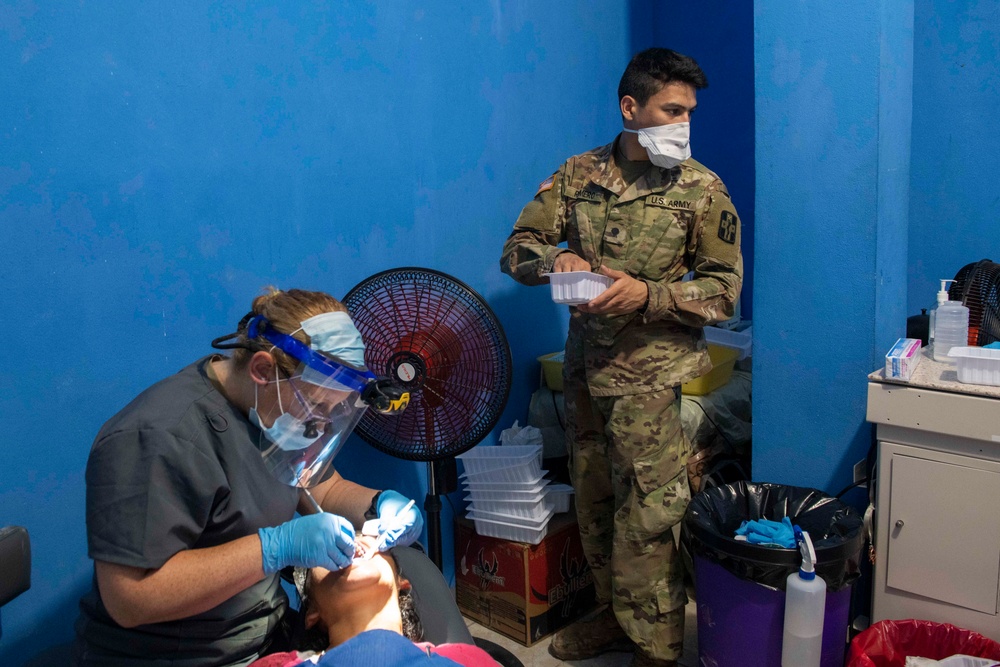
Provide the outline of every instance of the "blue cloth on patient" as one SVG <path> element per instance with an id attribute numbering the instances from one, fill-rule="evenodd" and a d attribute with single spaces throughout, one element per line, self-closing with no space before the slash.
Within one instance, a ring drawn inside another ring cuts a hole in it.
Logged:
<path id="1" fill-rule="evenodd" d="M 740 527 L 735 531 L 736 535 L 745 536 L 747 542 L 759 545 L 772 545 L 787 548 L 796 548 L 792 523 L 788 517 L 783 517 L 782 521 L 778 522 L 766 519 L 743 521 Z"/>
<path id="2" fill-rule="evenodd" d="M 379 629 L 366 631 L 325 652 L 316 665 L 323 667 L 454 667 L 457 663 L 442 656 L 431 655 L 398 633 Z"/>
<path id="3" fill-rule="evenodd" d="M 986 345 L 983 347 L 987 348 L 996 349 L 1000 349 L 1000 341 L 998 341 Z"/>

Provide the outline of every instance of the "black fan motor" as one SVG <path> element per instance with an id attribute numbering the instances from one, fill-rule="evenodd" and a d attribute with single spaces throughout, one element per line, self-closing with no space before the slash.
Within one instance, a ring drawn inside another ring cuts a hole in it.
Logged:
<path id="1" fill-rule="evenodd" d="M 969 330 L 968 345 L 983 346 L 1000 340 L 1000 265 L 988 259 L 984 259 L 964 266 L 958 271 L 949 290 L 949 299 L 962 302 L 969 310 Z"/>

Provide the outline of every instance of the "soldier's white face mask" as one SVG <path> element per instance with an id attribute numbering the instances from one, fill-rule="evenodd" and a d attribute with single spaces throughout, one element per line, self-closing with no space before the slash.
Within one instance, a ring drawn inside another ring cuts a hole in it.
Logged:
<path id="1" fill-rule="evenodd" d="M 671 168 L 691 157 L 690 140 L 690 123 L 682 122 L 645 128 L 638 130 L 623 128 L 624 132 L 637 134 L 639 143 L 646 151 L 651 162 L 655 165 L 662 168 Z"/>

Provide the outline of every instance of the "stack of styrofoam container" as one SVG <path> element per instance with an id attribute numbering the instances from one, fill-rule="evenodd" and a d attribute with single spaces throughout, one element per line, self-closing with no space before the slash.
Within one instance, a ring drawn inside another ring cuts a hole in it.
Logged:
<path id="1" fill-rule="evenodd" d="M 562 488 L 552 495 L 542 468 L 542 445 L 520 445 L 486 446 L 480 445 L 456 457 L 462 461 L 465 470 L 461 478 L 469 503 L 467 516 L 475 522 L 477 534 L 537 545 L 545 535 L 550 519 L 563 504 L 568 504 L 568 496 Z"/>

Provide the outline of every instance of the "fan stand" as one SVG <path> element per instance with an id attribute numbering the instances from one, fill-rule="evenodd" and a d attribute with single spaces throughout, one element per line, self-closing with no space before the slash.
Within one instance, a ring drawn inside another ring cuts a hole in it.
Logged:
<path id="1" fill-rule="evenodd" d="M 428 462 L 428 489 L 424 504 L 428 541 L 428 555 L 439 569 L 443 568 L 441 517 L 441 496 L 458 489 L 456 455 L 478 444 L 496 425 L 507 399 L 511 381 L 510 351 L 503 331 L 485 300 L 461 281 L 437 271 L 414 266 L 380 272 L 358 284 L 343 299 L 365 341 L 367 365 L 412 392 L 410 405 L 402 415 L 387 417 L 369 414 L 361 419 L 356 431 L 366 442 L 395 457 Z M 475 642 L 504 667 L 522 667 L 515 656 L 495 643 L 477 638 Z"/>
<path id="2" fill-rule="evenodd" d="M 443 570 L 443 557 L 441 519 L 441 513 L 442 507 L 441 496 L 451 492 L 457 489 L 457 469 L 454 458 L 447 458 L 428 462 L 428 491 L 425 497 L 424 507 L 426 518 L 428 541 L 428 554 L 439 570 Z"/>

